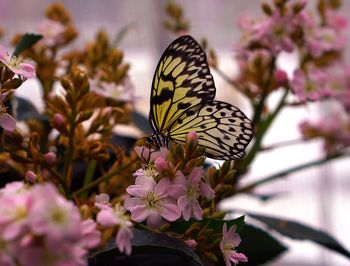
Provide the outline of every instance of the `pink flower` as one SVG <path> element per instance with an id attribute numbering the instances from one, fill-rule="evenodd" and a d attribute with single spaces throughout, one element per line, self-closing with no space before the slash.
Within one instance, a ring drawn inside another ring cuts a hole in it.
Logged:
<path id="1" fill-rule="evenodd" d="M 164 164 L 169 152 L 169 150 L 165 148 L 160 148 L 160 150 L 156 151 L 152 149 L 150 149 L 146 147 L 136 146 L 135 150 L 139 157 L 145 161 L 143 162 L 147 162 L 147 163 L 144 168 L 141 168 L 136 171 L 133 175 L 136 177 L 141 176 L 152 178 L 157 176 L 158 175 L 158 171 L 157 166 L 160 167 L 164 166 Z M 156 158 L 157 160 L 158 158 L 157 164 L 156 166 L 155 164 Z M 162 164 L 160 166 L 159 163 L 163 160 Z"/>
<path id="2" fill-rule="evenodd" d="M 33 65 L 25 63 L 23 63 L 15 56 L 10 56 L 9 52 L 4 47 L 0 45 L 0 62 L 1 62 L 7 67 L 15 74 L 23 76 L 25 78 L 32 78 L 36 76 L 35 69 Z"/>
<path id="3" fill-rule="evenodd" d="M 50 47 L 56 46 L 60 44 L 64 41 L 64 38 L 65 26 L 61 23 L 60 22 L 48 19 L 44 19 L 40 24 L 38 30 L 39 33 L 43 35 L 43 39 L 39 41 L 43 43 L 47 46 Z"/>
<path id="4" fill-rule="evenodd" d="M 102 193 L 95 196 L 95 206 L 100 209 L 109 209 L 111 206 L 110 199 L 109 195 L 105 193 Z"/>
<path id="5" fill-rule="evenodd" d="M 325 12 L 325 14 L 326 24 L 335 30 L 339 32 L 340 32 L 346 29 L 347 25 L 347 20 L 345 16 L 337 14 L 333 10 L 329 9 L 328 8 Z"/>
<path id="6" fill-rule="evenodd" d="M 129 219 L 129 218 L 125 213 L 125 209 L 118 204 L 111 208 L 106 208 L 101 210 L 97 215 L 97 222 L 106 227 L 110 227 L 118 225 L 119 227 L 116 238 L 116 245 L 120 252 L 124 252 L 127 256 L 131 254 L 131 240 L 133 236 L 132 229 L 132 224 Z"/>
<path id="7" fill-rule="evenodd" d="M 8 131 L 13 131 L 16 127 L 16 121 L 12 116 L 8 114 L 6 108 L 3 103 L 6 97 L 6 94 L 0 94 L 0 127 Z"/>
<path id="8" fill-rule="evenodd" d="M 185 177 L 181 171 L 178 171 L 174 180 L 175 185 L 179 186 L 179 191 L 178 189 L 180 195 L 176 195 L 178 199 L 178 205 L 179 209 L 182 213 L 183 218 L 188 221 L 192 215 L 198 220 L 201 220 L 202 218 L 203 211 L 198 201 L 199 196 L 202 195 L 209 199 L 214 198 L 215 194 L 214 190 L 206 183 L 202 181 L 202 179 L 204 172 L 202 167 L 195 167 L 192 171 L 188 177 Z"/>
<path id="9" fill-rule="evenodd" d="M 117 84 L 114 82 L 110 82 L 102 81 L 98 78 L 92 79 L 90 81 L 90 85 L 91 91 L 95 92 L 95 93 L 104 97 L 114 99 L 119 101 L 132 102 L 132 104 L 135 100 L 134 92 L 135 90 L 134 86 L 131 81 L 130 77 L 126 76 L 121 84 Z"/>
<path id="10" fill-rule="evenodd" d="M 46 183 L 40 186 L 37 186 L 32 189 L 32 193 L 35 198 L 33 204 L 28 221 L 31 229 L 35 234 L 44 235 L 53 241 L 60 241 L 67 238 L 70 239 L 78 237 L 80 224 L 80 215 L 78 209 L 74 206 L 72 202 L 68 201 L 60 195 L 55 187 L 52 184 Z"/>
<path id="11" fill-rule="evenodd" d="M 170 198 L 167 191 L 170 189 L 170 180 L 164 178 L 157 183 L 151 178 L 140 176 L 136 177 L 135 185 L 128 186 L 127 192 L 134 197 L 126 199 L 124 204 L 125 208 L 131 212 L 131 218 L 136 222 L 141 222 L 147 219 L 147 225 L 154 228 L 158 227 L 161 223 L 161 217 L 169 221 L 177 220 L 181 215 L 174 199 Z"/>
<path id="12" fill-rule="evenodd" d="M 147 162 L 153 162 L 156 158 L 160 157 L 164 159 L 166 159 L 169 153 L 169 150 L 166 148 L 161 147 L 160 150 L 155 151 L 157 150 L 150 149 L 146 147 L 142 146 L 138 146 L 134 148 L 138 156 L 142 159 Z"/>
<path id="13" fill-rule="evenodd" d="M 100 233 L 96 228 L 96 223 L 91 219 L 82 221 L 77 207 L 60 195 L 55 187 L 49 183 L 45 184 L 37 184 L 27 188 L 22 182 L 13 182 L 0 189 L 0 265 L 52 266 L 63 265 L 85 266 L 87 262 L 86 257 L 88 250 L 96 247 L 100 241 Z"/>
<path id="14" fill-rule="evenodd" d="M 2 228 L 2 237 L 6 240 L 13 240 L 19 236 L 24 231 L 26 226 L 28 222 L 28 217 L 32 207 L 32 198 L 29 193 L 22 193 L 17 195 L 8 195 L 1 198 L 0 202 L 1 206 L 0 211 L 0 228 Z"/>
<path id="15" fill-rule="evenodd" d="M 325 27 L 321 28 L 315 28 L 312 33 L 313 34 L 308 34 L 306 40 L 307 46 L 311 55 L 316 58 L 321 56 L 324 53 L 330 51 L 337 51 L 341 49 L 345 46 L 346 41 L 345 37 L 334 30 L 335 29 L 330 28 Z"/>
<path id="16" fill-rule="evenodd" d="M 239 235 L 235 232 L 237 227 L 238 226 L 234 225 L 227 232 L 227 224 L 225 223 L 223 227 L 223 238 L 221 242 L 220 243 L 220 248 L 223 254 L 225 263 L 226 263 L 226 266 L 230 266 L 232 261 L 235 265 L 241 262 L 246 262 L 249 260 L 248 259 L 243 253 L 239 253 L 235 251 L 235 247 L 236 247 L 240 244 L 241 240 Z"/>
<path id="17" fill-rule="evenodd" d="M 291 84 L 292 89 L 296 95 L 301 101 L 310 100 L 317 100 L 322 97 L 329 96 L 330 92 L 326 85 L 328 80 L 327 75 L 321 70 L 314 67 L 309 67 L 306 73 L 298 69 L 294 72 L 294 76 L 290 84 Z"/>

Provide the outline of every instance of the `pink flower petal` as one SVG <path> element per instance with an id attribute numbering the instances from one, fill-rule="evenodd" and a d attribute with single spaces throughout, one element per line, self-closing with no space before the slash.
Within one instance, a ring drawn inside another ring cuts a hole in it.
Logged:
<path id="1" fill-rule="evenodd" d="M 174 183 L 176 184 L 180 184 L 186 186 L 187 186 L 187 181 L 184 175 L 181 171 L 177 171 L 176 174 L 176 178 L 175 176 Z"/>
<path id="2" fill-rule="evenodd" d="M 203 211 L 198 201 L 196 199 L 192 204 L 193 212 L 194 216 L 197 220 L 201 220 L 202 218 Z"/>
<path id="3" fill-rule="evenodd" d="M 125 209 L 130 210 L 135 207 L 139 205 L 145 205 L 144 201 L 138 198 L 132 197 L 134 198 L 129 198 L 125 199 L 124 204 Z"/>
<path id="4" fill-rule="evenodd" d="M 161 224 L 161 218 L 160 214 L 156 211 L 152 211 L 148 214 L 147 221 L 147 225 L 152 228 L 156 228 L 160 226 Z"/>
<path id="5" fill-rule="evenodd" d="M 181 217 L 181 213 L 177 205 L 170 203 L 166 203 L 168 204 L 164 204 L 161 208 L 160 206 L 160 215 L 164 218 L 169 221 L 174 221 Z"/>
<path id="6" fill-rule="evenodd" d="M 171 185 L 170 184 L 170 179 L 166 178 L 164 178 L 159 181 L 159 182 L 156 186 L 154 192 L 158 195 L 166 195 L 168 190 Z"/>
<path id="7" fill-rule="evenodd" d="M 153 178 L 148 177 L 140 175 L 136 178 L 135 183 L 137 185 L 144 188 L 145 189 L 145 193 L 147 193 L 151 191 L 155 188 L 156 184 L 157 184 Z"/>
<path id="8" fill-rule="evenodd" d="M 127 193 L 128 193 L 133 196 L 140 198 L 142 198 L 146 196 L 148 192 L 147 190 L 147 186 L 146 188 L 138 185 L 132 185 L 130 186 L 126 189 Z"/>
<path id="9" fill-rule="evenodd" d="M 106 227 L 111 227 L 117 224 L 118 223 L 117 219 L 113 214 L 111 211 L 105 210 L 101 210 L 97 215 L 98 216 L 96 218 L 97 222 Z"/>
<path id="10" fill-rule="evenodd" d="M 145 205 L 138 205 L 130 210 L 131 212 L 131 217 L 133 221 L 137 222 L 141 222 L 145 220 L 149 214 L 149 211 Z"/>
<path id="11" fill-rule="evenodd" d="M 120 252 L 124 252 L 126 255 L 130 255 L 131 253 L 131 240 L 133 236 L 133 235 L 132 231 L 128 228 L 125 228 L 121 227 L 118 231 L 116 238 L 116 244 Z"/>
<path id="12" fill-rule="evenodd" d="M 13 131 L 16 127 L 16 120 L 10 115 L 6 113 L 4 114 L 0 114 L 0 126 L 4 129 L 8 131 Z"/>
<path id="13" fill-rule="evenodd" d="M 184 195 L 184 196 L 179 197 L 178 202 L 178 206 L 180 211 L 183 211 L 189 203 L 189 202 L 188 198 Z"/>
<path id="14" fill-rule="evenodd" d="M 232 252 L 231 254 L 231 258 L 232 258 L 238 262 L 248 262 L 248 258 L 242 253 Z"/>
<path id="15" fill-rule="evenodd" d="M 30 78 L 34 78 L 36 76 L 35 67 L 33 65 L 25 63 L 21 63 L 20 68 L 20 73 L 18 73 L 24 76 L 24 77 L 29 79 Z"/>
<path id="16" fill-rule="evenodd" d="M 200 190 L 202 195 L 209 199 L 211 199 L 215 197 L 215 192 L 210 186 L 210 185 L 204 182 L 201 182 L 200 186 Z"/>
<path id="17" fill-rule="evenodd" d="M 200 182 L 204 172 L 202 167 L 197 167 L 193 169 L 189 176 L 189 180 L 191 184 L 198 184 Z"/>

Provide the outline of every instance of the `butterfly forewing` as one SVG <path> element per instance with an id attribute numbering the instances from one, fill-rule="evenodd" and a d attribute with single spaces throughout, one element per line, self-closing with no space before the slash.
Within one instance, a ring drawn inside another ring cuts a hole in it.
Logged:
<path id="1" fill-rule="evenodd" d="M 212 101 L 210 102 L 201 104 L 193 107 L 185 112 L 173 123 L 169 129 L 169 137 L 176 141 L 184 142 L 188 132 L 193 131 L 197 132 L 200 146 L 206 147 L 206 154 L 209 158 L 227 160 L 238 159 L 245 155 L 244 150 L 249 143 L 253 135 L 253 127 L 251 121 L 237 108 L 227 103 L 218 101 Z"/>
<path id="2" fill-rule="evenodd" d="M 185 111 L 199 104 L 212 101 L 215 96 L 215 88 L 214 81 L 208 66 L 205 53 L 197 42 L 191 36 L 182 36 L 173 42 L 166 50 L 162 56 L 156 70 L 153 80 L 151 96 L 151 100 L 150 121 L 155 133 L 163 133 L 167 132 L 170 125 L 174 123 Z"/>

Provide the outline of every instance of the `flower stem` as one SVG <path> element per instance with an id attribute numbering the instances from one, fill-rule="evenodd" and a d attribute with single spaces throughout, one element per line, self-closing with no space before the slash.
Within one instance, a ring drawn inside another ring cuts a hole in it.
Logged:
<path id="1" fill-rule="evenodd" d="M 264 146 L 260 148 L 260 151 L 268 151 L 273 149 L 278 148 L 284 147 L 292 145 L 302 144 L 311 139 L 295 139 L 293 140 L 288 140 L 275 143 L 270 145 Z"/>
<path id="2" fill-rule="evenodd" d="M 86 185 L 74 193 L 77 195 L 81 194 L 86 191 L 96 186 L 100 183 L 107 180 L 111 177 L 115 175 L 120 173 L 123 170 L 127 168 L 132 165 L 133 162 L 131 161 L 123 165 L 119 166 L 112 170 L 108 172 L 104 175 Z"/>
<path id="3" fill-rule="evenodd" d="M 235 194 L 242 193 L 251 191 L 254 188 L 262 184 L 284 177 L 293 173 L 299 171 L 312 167 L 320 165 L 338 158 L 350 156 L 350 153 L 337 153 L 337 154 L 325 157 L 325 158 L 320 159 L 316 160 L 296 166 L 269 176 L 247 185 L 237 190 L 232 194 Z"/>
<path id="4" fill-rule="evenodd" d="M 284 105 L 286 97 L 287 97 L 288 93 L 288 89 L 285 89 L 285 91 L 279 103 L 273 112 L 262 122 L 258 131 L 258 133 L 255 137 L 255 141 L 252 147 L 249 151 L 244 159 L 239 163 L 238 168 L 240 173 L 245 172 L 246 169 L 254 159 L 257 153 L 260 149 L 263 138 L 264 137 L 266 132 L 272 123 L 273 121 L 279 113 Z"/>
<path id="5" fill-rule="evenodd" d="M 86 186 L 91 183 L 92 180 L 97 166 L 97 162 L 96 160 L 92 160 L 88 165 L 87 167 L 86 174 L 85 174 L 83 186 Z M 89 191 L 85 191 L 82 196 L 87 196 L 87 192 Z"/>

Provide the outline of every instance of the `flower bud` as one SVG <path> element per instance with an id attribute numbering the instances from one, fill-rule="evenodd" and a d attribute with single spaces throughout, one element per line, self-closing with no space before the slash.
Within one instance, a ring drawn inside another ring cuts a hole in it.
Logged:
<path id="1" fill-rule="evenodd" d="M 186 137 L 186 145 L 188 145 L 189 143 L 193 143 L 192 144 L 194 147 L 198 145 L 198 136 L 197 132 L 193 131 L 194 132 L 189 132 Z"/>
<path id="2" fill-rule="evenodd" d="M 162 172 L 168 169 L 168 165 L 167 161 L 160 157 L 158 157 L 155 161 L 155 165 L 158 171 L 158 172 Z"/>
<path id="3" fill-rule="evenodd" d="M 58 126 L 62 126 L 64 123 L 64 116 L 63 118 L 62 114 L 58 113 L 55 113 L 54 116 L 54 121 L 53 119 L 54 124 Z"/>
<path id="4" fill-rule="evenodd" d="M 195 249 L 197 245 L 197 242 L 193 239 L 189 239 L 184 241 L 188 247 L 193 248 L 191 249 Z"/>
<path id="5" fill-rule="evenodd" d="M 288 78 L 286 72 L 282 70 L 276 70 L 274 74 L 274 77 L 278 85 L 286 85 L 287 81 L 288 83 Z"/>
<path id="6" fill-rule="evenodd" d="M 31 183 L 35 183 L 37 178 L 36 174 L 35 174 L 31 171 L 27 171 L 26 176 L 26 180 Z"/>
<path id="7" fill-rule="evenodd" d="M 49 165 L 53 165 L 56 161 L 56 154 L 53 152 L 49 152 L 45 154 L 44 157 L 45 162 Z"/>

